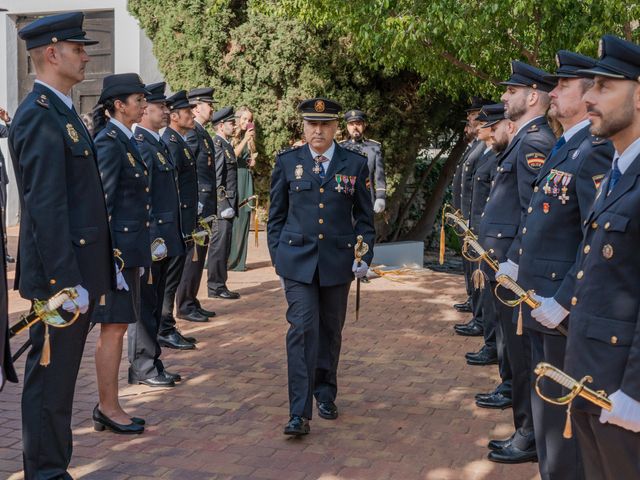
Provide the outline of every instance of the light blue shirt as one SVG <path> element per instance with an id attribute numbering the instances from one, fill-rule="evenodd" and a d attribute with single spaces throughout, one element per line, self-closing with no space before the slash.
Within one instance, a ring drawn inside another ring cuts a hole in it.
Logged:
<path id="1" fill-rule="evenodd" d="M 323 153 L 319 153 L 313 150 L 313 149 L 309 144 L 309 149 L 314 159 L 320 155 L 324 156 L 327 160 L 321 163 L 326 173 L 329 168 L 330 163 L 335 152 L 335 142 L 332 142 L 331 146 Z"/>
<path id="2" fill-rule="evenodd" d="M 110 122 L 111 122 L 115 125 L 126 135 L 129 140 L 133 137 L 133 132 L 123 124 L 114 118 L 110 118 Z"/>
<path id="3" fill-rule="evenodd" d="M 161 137 L 159 133 L 152 130 L 146 128 L 138 124 L 137 127 L 138 128 L 142 129 L 148 132 L 152 135 L 155 140 L 159 142 Z"/>
<path id="4" fill-rule="evenodd" d="M 568 142 L 577 132 L 590 125 L 590 120 L 586 119 L 582 121 L 573 126 L 564 132 L 562 136 L 563 136 L 566 142 Z"/>
<path id="5" fill-rule="evenodd" d="M 71 97 L 64 94 L 58 90 L 44 82 L 36 79 L 34 83 L 38 83 L 46 87 L 55 93 L 56 95 L 70 110 L 74 110 L 73 107 L 73 102 Z"/>
<path id="6" fill-rule="evenodd" d="M 617 165 L 623 175 L 633 162 L 640 154 L 640 137 L 630 144 L 622 154 L 619 154 L 616 150 L 614 157 L 614 162 L 617 158 Z"/>

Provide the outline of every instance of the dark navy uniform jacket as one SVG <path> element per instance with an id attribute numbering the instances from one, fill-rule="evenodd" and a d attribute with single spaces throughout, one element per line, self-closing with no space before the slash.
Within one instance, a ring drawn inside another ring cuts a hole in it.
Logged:
<path id="1" fill-rule="evenodd" d="M 386 199 L 386 178 L 384 168 L 384 163 L 381 144 L 374 140 L 362 138 L 360 141 L 349 139 L 340 143 L 342 147 L 364 154 L 368 160 L 369 177 L 367 181 L 367 185 L 371 192 L 372 200 L 379 199 Z"/>
<path id="2" fill-rule="evenodd" d="M 198 192 L 199 201 L 203 206 L 201 217 L 207 217 L 217 213 L 216 174 L 216 166 L 214 156 L 214 145 L 213 140 L 204 127 L 195 121 L 195 128 L 189 131 L 186 136 L 187 143 L 194 155 L 196 159 L 198 182 Z"/>
<path id="3" fill-rule="evenodd" d="M 457 166 L 453 176 L 451 189 L 452 195 L 451 205 L 458 211 L 461 207 L 461 198 L 462 173 L 464 169 L 464 163 L 475 145 L 476 141 L 475 141 L 468 145 L 463 154 Z"/>
<path id="4" fill-rule="evenodd" d="M 511 141 L 499 158 L 493 185 L 480 224 L 480 243 L 486 250 L 493 249 L 495 258 L 500 262 L 505 262 L 508 256 L 517 263 L 520 244 L 520 225 L 526 213 L 533 190 L 533 183 L 548 154 L 556 141 L 545 117 L 537 117 L 524 125 Z M 483 269 L 493 281 L 495 272 L 483 264 Z M 510 254 L 515 250 L 516 255 Z"/>
<path id="5" fill-rule="evenodd" d="M 99 174 L 93 141 L 78 115 L 67 107 L 55 93 L 43 85 L 36 83 L 15 114 L 9 136 L 9 146 L 20 196 L 21 210 L 19 249 L 15 283 L 22 297 L 45 299 L 62 289 L 80 284 L 89 292 L 90 298 L 97 298 L 115 286 L 115 271 L 104 194 Z"/>
<path id="6" fill-rule="evenodd" d="M 149 219 L 151 200 L 147 168 L 138 149 L 134 148 L 132 142 L 120 128 L 110 121 L 98 134 L 95 140 L 99 165 L 109 217 L 114 248 L 119 249 L 126 268 L 135 267 L 148 267 L 151 263 L 151 244 L 149 228 L 150 224 Z"/>
<path id="7" fill-rule="evenodd" d="M 185 250 L 180 221 L 180 203 L 177 189 L 175 168 L 169 151 L 165 145 L 160 143 L 149 131 L 137 126 L 134 132 L 142 157 L 149 173 L 149 181 L 151 193 L 150 228 L 150 237 L 152 241 L 158 238 L 163 238 L 167 251 L 167 256 L 172 257 L 183 255 Z"/>
<path id="8" fill-rule="evenodd" d="M 587 374 L 593 377 L 593 383 L 588 387 L 598 390 L 602 389 L 610 394 L 619 389 L 636 400 L 640 402 L 640 281 L 640 265 L 638 249 L 640 240 L 640 155 L 631 163 L 608 196 L 608 175 L 601 184 L 592 208 L 583 223 L 583 240 L 576 263 L 577 270 L 574 294 L 571 300 L 571 319 L 565 361 L 565 371 L 578 380 Z M 601 408 L 576 398 L 572 407 L 598 414 Z"/>
<path id="9" fill-rule="evenodd" d="M 8 290 L 6 270 L 6 261 L 4 260 L 6 253 L 4 246 L 4 242 L 0 242 L 0 255 L 3 255 L 0 259 L 0 353 L 0 372 L 2 375 L 2 379 L 0 379 L 0 392 L 2 389 L 5 381 L 18 382 L 18 378 L 14 368 L 10 349 L 8 325 Z M 0 221 L 0 234 L 4 236 L 4 225 Z"/>
<path id="10" fill-rule="evenodd" d="M 495 175 L 498 158 L 496 154 L 492 149 L 483 153 L 477 163 L 477 167 L 474 173 L 472 191 L 472 197 L 469 220 L 469 227 L 474 234 L 478 235 L 480 223 L 489 195 L 491 187 L 491 183 Z"/>
<path id="11" fill-rule="evenodd" d="M 464 219 L 469 220 L 471 212 L 471 207 L 473 191 L 474 175 L 475 171 L 478 167 L 478 163 L 483 154 L 486 147 L 485 143 L 481 141 L 475 141 L 472 148 L 462 165 L 461 180 L 461 200 L 460 209 Z"/>
<path id="12" fill-rule="evenodd" d="M 162 136 L 163 141 L 169 150 L 177 172 L 178 189 L 180 201 L 181 215 L 181 222 L 182 232 L 184 236 L 190 235 L 194 230 L 196 226 L 198 216 L 197 212 L 198 206 L 198 183 L 196 162 L 193 154 L 179 133 L 167 126 Z"/>
<path id="13" fill-rule="evenodd" d="M 0 149 L 0 183 L 5 185 L 9 183 L 8 172 L 4 156 Z M 0 138 L 4 138 L 8 137 L 9 125 L 5 126 L 0 124 Z"/>
<path id="14" fill-rule="evenodd" d="M 215 162 L 217 193 L 217 205 L 218 215 L 227 208 L 232 208 L 235 212 L 235 216 L 238 216 L 238 206 L 239 200 L 237 197 L 237 162 L 234 150 L 231 144 L 219 135 L 216 135 L 214 139 L 215 155 Z"/>
<path id="15" fill-rule="evenodd" d="M 371 249 L 362 259 L 371 265 L 375 235 L 371 197 L 365 183 L 369 175 L 366 157 L 337 145 L 324 180 L 313 172 L 314 162 L 309 146 L 305 145 L 278 154 L 272 175 L 268 229 L 268 242 L 271 259 L 279 276 L 307 284 L 311 284 L 317 270 L 320 286 L 332 286 L 350 283 L 353 279 L 352 267 L 357 234 L 362 236 Z"/>
<path id="16" fill-rule="evenodd" d="M 567 310 L 571 309 L 571 301 L 576 280 L 576 253 L 582 240 L 582 224 L 592 205 L 599 183 L 610 169 L 614 151 L 612 144 L 608 141 L 594 137 L 589 132 L 589 125 L 574 134 L 554 155 L 547 159 L 534 184 L 534 190 L 524 226 L 527 232 L 523 234 L 519 255 L 519 266 L 518 283 L 527 290 L 532 289 L 541 297 L 552 297 Z M 523 319 L 526 327 L 546 333 L 559 334 L 556 330 L 549 330 L 530 316 L 531 308 L 523 304 Z M 566 191 L 561 190 L 566 185 Z"/>

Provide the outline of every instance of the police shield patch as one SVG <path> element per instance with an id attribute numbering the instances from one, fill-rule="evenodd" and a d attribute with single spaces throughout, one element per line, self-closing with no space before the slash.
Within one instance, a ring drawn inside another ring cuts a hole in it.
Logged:
<path id="1" fill-rule="evenodd" d="M 600 174 L 592 177 L 592 181 L 593 179 L 595 189 L 597 190 L 599 189 L 603 179 L 605 176 L 605 174 Z"/>
<path id="2" fill-rule="evenodd" d="M 537 152 L 526 154 L 525 158 L 529 167 L 536 170 L 540 169 L 544 164 L 546 156 L 544 154 Z"/>

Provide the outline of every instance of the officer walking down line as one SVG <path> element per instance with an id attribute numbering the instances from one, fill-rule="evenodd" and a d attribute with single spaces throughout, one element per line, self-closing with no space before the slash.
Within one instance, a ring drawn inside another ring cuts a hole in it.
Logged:
<path id="1" fill-rule="evenodd" d="M 340 105 L 330 99 L 314 98 L 302 102 L 298 107 L 304 121 L 304 134 L 308 144 L 287 150 L 277 155 L 272 177 L 268 231 L 268 242 L 271 259 L 282 282 L 288 304 L 287 319 L 289 326 L 286 343 L 287 351 L 290 418 L 283 432 L 288 435 L 303 435 L 310 432 L 309 421 L 312 416 L 312 402 L 315 395 L 319 415 L 326 419 L 337 419 L 338 412 L 335 402 L 337 391 L 337 371 L 349 290 L 354 274 L 359 278 L 365 276 L 373 254 L 372 249 L 375 236 L 371 196 L 366 184 L 369 175 L 366 157 L 338 146 L 333 140 L 337 130 Z M 357 235 L 362 235 L 370 249 L 359 264 L 353 260 Z"/>
<path id="2" fill-rule="evenodd" d="M 88 57 L 83 46 L 97 43 L 86 38 L 82 26 L 84 16 L 80 11 L 39 18 L 22 29 L 18 35 L 24 40 L 36 73 L 35 85 L 16 111 L 9 136 L 9 146 L 20 196 L 21 216 L 18 261 L 15 283 L 24 299 L 46 299 L 64 288 L 75 287 L 80 296 L 75 300 L 82 314 L 74 324 L 65 329 L 49 329 L 51 352 L 50 364 L 46 367 L 39 364 L 45 338 L 45 327 L 40 321 L 30 328 L 31 349 L 27 357 L 22 398 L 23 456 L 25 480 L 72 479 L 67 470 L 72 452 L 71 418 L 74 390 L 89 325 L 89 317 L 95 304 L 111 287 L 115 288 L 115 275 L 107 215 L 93 141 L 74 108 L 70 94 L 72 87 L 83 81 Z M 73 312 L 75 306 L 69 300 L 62 309 Z"/>
<path id="3" fill-rule="evenodd" d="M 640 263 L 637 258 L 640 241 L 640 92 L 640 46 L 609 35 L 601 39 L 600 59 L 594 68 L 579 73 L 595 77 L 595 85 L 583 96 L 592 125 L 591 134 L 611 140 L 615 148 L 612 167 L 596 194 L 595 200 L 583 224 L 583 240 L 576 263 L 576 279 L 570 314 L 571 318 L 564 367 L 567 373 L 578 380 L 588 374 L 594 379 L 590 388 L 607 391 L 613 406 L 610 412 L 579 399 L 574 400 L 571 415 L 574 430 L 582 455 L 586 477 L 590 479 L 640 479 L 640 355 Z"/>

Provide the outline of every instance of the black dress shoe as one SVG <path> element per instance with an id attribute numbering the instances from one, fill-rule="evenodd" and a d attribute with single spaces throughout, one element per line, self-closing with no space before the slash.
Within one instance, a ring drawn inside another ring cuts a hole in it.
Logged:
<path id="1" fill-rule="evenodd" d="M 484 366 L 485 365 L 498 364 L 497 352 L 490 350 L 484 346 L 480 351 L 475 354 L 467 354 L 466 356 L 468 365 Z"/>
<path id="2" fill-rule="evenodd" d="M 118 434 L 140 434 L 144 432 L 144 428 L 143 426 L 132 421 L 130 424 L 119 424 L 106 417 L 96 406 L 93 411 L 93 415 L 92 416 L 94 424 L 94 429 L 97 431 L 103 431 L 106 429 Z"/>
<path id="3" fill-rule="evenodd" d="M 511 387 L 501 383 L 492 392 L 488 393 L 479 393 L 475 395 L 475 399 L 487 399 L 491 398 L 495 394 L 499 393 L 508 398 L 512 398 Z"/>
<path id="4" fill-rule="evenodd" d="M 6 262 L 9 263 L 15 263 L 15 258 L 8 254 L 6 256 Z"/>
<path id="5" fill-rule="evenodd" d="M 143 384 L 152 387 L 175 387 L 175 382 L 169 378 L 162 374 L 158 375 L 150 378 L 136 381 L 139 384 Z"/>
<path id="6" fill-rule="evenodd" d="M 131 417 L 131 422 L 138 425 L 144 426 L 146 423 L 147 422 L 143 419 L 138 417 Z"/>
<path id="7" fill-rule="evenodd" d="M 174 349 L 183 350 L 191 350 L 196 348 L 194 344 L 187 341 L 176 331 L 175 331 L 165 335 L 158 335 L 158 341 L 161 346 Z"/>
<path id="8" fill-rule="evenodd" d="M 209 317 L 199 312 L 197 309 L 193 311 L 186 314 L 177 314 L 177 318 L 188 321 L 193 322 L 203 323 L 209 321 Z"/>
<path id="9" fill-rule="evenodd" d="M 474 326 L 468 327 L 462 327 L 454 329 L 457 334 L 463 336 L 475 337 L 479 336 L 483 336 L 484 331 L 482 327 L 476 324 L 472 325 Z"/>
<path id="10" fill-rule="evenodd" d="M 207 310 L 201 307 L 197 307 L 196 310 L 201 314 L 207 317 L 215 317 L 216 315 L 217 314 L 213 311 Z"/>
<path id="11" fill-rule="evenodd" d="M 332 420 L 338 418 L 338 411 L 337 407 L 334 402 L 318 402 L 317 405 L 318 415 L 322 418 Z"/>
<path id="12" fill-rule="evenodd" d="M 477 406 L 482 408 L 497 409 L 504 409 L 512 407 L 512 399 L 506 396 L 500 392 L 497 392 L 492 394 L 486 398 L 478 399 L 475 402 Z"/>
<path id="13" fill-rule="evenodd" d="M 175 373 L 169 372 L 169 371 L 165 369 L 162 373 L 165 377 L 175 382 L 180 382 L 182 379 L 180 375 L 181 374 Z"/>
<path id="14" fill-rule="evenodd" d="M 490 440 L 487 446 L 490 450 L 494 451 L 498 451 L 510 446 L 511 445 L 513 440 L 513 436 L 512 436 L 507 439 L 503 440 Z"/>
<path id="15" fill-rule="evenodd" d="M 180 331 L 176 329 L 175 332 L 186 342 L 194 344 L 194 345 L 198 343 L 197 339 L 195 337 L 187 336 L 183 335 Z"/>
<path id="16" fill-rule="evenodd" d="M 467 301 L 463 303 L 455 304 L 454 303 L 453 308 L 460 312 L 472 312 L 471 303 L 470 299 L 467 299 Z"/>
<path id="17" fill-rule="evenodd" d="M 521 450 L 510 443 L 509 445 L 500 450 L 489 452 L 488 457 L 489 460 L 497 463 L 514 464 L 532 462 L 536 462 L 538 459 L 535 447 L 527 450 Z"/>
<path id="18" fill-rule="evenodd" d="M 289 422 L 285 426 L 284 430 L 284 434 L 287 435 L 300 436 L 308 434 L 310 432 L 310 428 L 309 423 L 307 419 L 303 417 L 295 415 L 291 415 Z"/>
<path id="19" fill-rule="evenodd" d="M 465 323 L 454 324 L 454 329 L 457 329 L 465 327 L 470 327 L 476 323 L 476 319 L 474 318 L 472 318 L 472 319 Z"/>
<path id="20" fill-rule="evenodd" d="M 209 297 L 219 298 L 226 299 L 237 299 L 241 298 L 239 293 L 230 291 L 226 288 L 220 288 L 213 291 L 214 292 L 209 291 Z"/>

